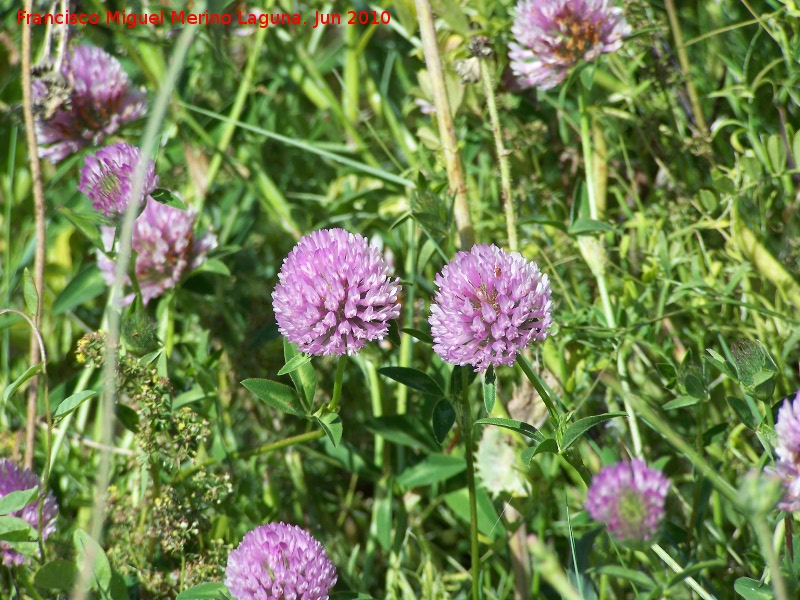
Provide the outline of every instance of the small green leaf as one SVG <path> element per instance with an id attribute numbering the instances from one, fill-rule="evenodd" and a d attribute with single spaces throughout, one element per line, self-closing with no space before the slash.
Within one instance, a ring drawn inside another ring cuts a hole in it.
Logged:
<path id="1" fill-rule="evenodd" d="M 315 418 L 335 448 L 339 445 L 343 431 L 343 426 L 341 418 L 338 413 L 330 411 L 324 411 L 321 415 Z"/>
<path id="2" fill-rule="evenodd" d="M 664 378 L 668 380 L 677 378 L 677 372 L 674 366 L 668 363 L 656 363 L 656 367 L 659 372 Z"/>
<path id="3" fill-rule="evenodd" d="M 555 438 L 547 438 L 535 445 L 528 448 L 521 453 L 521 459 L 525 464 L 529 464 L 534 457 L 542 453 L 547 453 L 558 454 L 559 451 L 558 444 Z"/>
<path id="4" fill-rule="evenodd" d="M 60 403 L 53 414 L 53 419 L 63 417 L 77 409 L 84 402 L 98 393 L 93 390 L 85 390 L 72 395 Z"/>
<path id="5" fill-rule="evenodd" d="M 280 376 L 291 373 L 310 362 L 312 356 L 298 353 L 285 363 L 285 364 L 278 372 L 279 377 Z"/>
<path id="6" fill-rule="evenodd" d="M 652 579 L 642 572 L 615 565 L 608 565 L 591 569 L 590 572 L 608 575 L 608 576 L 627 580 L 637 584 L 647 589 L 651 589 L 655 587 L 655 583 Z"/>
<path id="7" fill-rule="evenodd" d="M 110 565 L 107 557 L 101 546 L 85 531 L 77 529 L 74 534 L 73 538 L 74 544 L 78 554 L 77 564 L 82 566 L 90 554 L 92 557 L 92 572 L 91 587 L 103 591 L 108 591 L 110 587 L 112 574 Z"/>
<path id="8" fill-rule="evenodd" d="M 61 314 L 68 311 L 101 294 L 107 289 L 107 285 L 99 269 L 96 264 L 91 264 L 76 275 L 59 294 L 54 303 L 52 310 L 53 314 Z"/>
<path id="9" fill-rule="evenodd" d="M 477 377 L 477 374 L 471 367 L 455 365 L 452 370 L 450 377 L 450 396 L 453 398 L 457 398 L 462 392 L 462 388 L 464 384 L 464 375 L 466 372 L 466 384 L 468 388 L 474 382 Z"/>
<path id="10" fill-rule="evenodd" d="M 478 519 L 478 529 L 480 533 L 491 538 L 496 538 L 505 534 L 504 527 L 498 527 L 499 517 L 488 494 L 484 489 L 479 487 L 476 492 Z M 471 523 L 469 493 L 465 486 L 445 495 L 444 499 L 449 508 L 466 524 Z"/>
<path id="11" fill-rule="evenodd" d="M 36 573 L 34 577 L 34 583 L 36 586 L 44 589 L 68 591 L 72 589 L 78 572 L 77 567 L 74 562 L 65 560 L 53 560 L 42 566 Z"/>
<path id="12" fill-rule="evenodd" d="M 77 213 L 63 206 L 60 206 L 55 209 L 60 213 L 88 239 L 96 248 L 104 252 L 106 249 L 104 245 L 97 226 L 100 224 L 106 224 L 104 220 L 93 214 L 89 214 Z"/>
<path id="13" fill-rule="evenodd" d="M 41 363 L 30 367 L 16 380 L 9 385 L 5 390 L 3 399 L 6 404 L 11 397 L 22 385 L 41 371 Z"/>
<path id="14" fill-rule="evenodd" d="M 666 411 L 682 408 L 695 405 L 701 401 L 699 398 L 693 396 L 687 395 L 683 395 L 663 405 L 662 409 Z"/>
<path id="15" fill-rule="evenodd" d="M 758 424 L 756 422 L 753 414 L 748 404 L 743 400 L 737 397 L 731 396 L 725 398 L 727 403 L 740 419 L 742 423 L 746 425 L 749 429 L 754 430 L 756 429 Z"/>
<path id="16" fill-rule="evenodd" d="M 578 420 L 569 426 L 564 433 L 561 442 L 561 452 L 564 452 L 590 429 L 598 424 L 617 417 L 627 416 L 626 412 L 614 412 L 597 415 Z"/>
<path id="17" fill-rule="evenodd" d="M 475 421 L 475 425 L 493 425 L 514 431 L 539 442 L 544 441 L 544 436 L 534 427 L 527 423 L 515 420 L 503 418 L 485 418 Z"/>
<path id="18" fill-rule="evenodd" d="M 496 396 L 496 376 L 492 367 L 491 364 L 485 373 L 483 390 L 484 394 L 484 402 L 487 414 L 491 414 L 492 411 L 495 404 Z"/>
<path id="19" fill-rule="evenodd" d="M 435 405 L 432 414 L 432 427 L 435 439 L 439 444 L 443 444 L 446 437 L 455 422 L 456 416 L 455 410 L 449 400 L 445 399 L 440 399 Z"/>
<path id="20" fill-rule="evenodd" d="M 414 448 L 422 448 L 430 452 L 439 452 L 441 448 L 434 438 L 426 423 L 413 414 L 404 414 L 402 415 L 390 415 L 366 419 L 364 425 L 371 433 L 380 435 L 393 443 Z"/>
<path id="21" fill-rule="evenodd" d="M 397 483 L 407 488 L 421 487 L 446 480 L 466 470 L 466 461 L 461 457 L 442 454 L 431 454 L 415 465 L 404 470 L 396 479 Z"/>
<path id="22" fill-rule="evenodd" d="M 23 519 L 13 516 L 8 515 L 4 516 L 0 516 L 0 541 L 17 542 L 29 541 L 38 539 L 38 534 L 36 529 L 31 526 L 28 522 Z"/>
<path id="23" fill-rule="evenodd" d="M 39 296 L 32 276 L 26 267 L 23 272 L 23 296 L 28 316 L 34 317 L 36 315 L 38 308 Z"/>
<path id="24" fill-rule="evenodd" d="M 707 349 L 709 356 L 702 357 L 708 362 L 714 366 L 725 375 L 734 380 L 737 380 L 733 367 L 722 355 L 711 349 Z"/>
<path id="25" fill-rule="evenodd" d="M 20 490 L 11 492 L 0 498 L 0 516 L 4 516 L 22 509 L 27 506 L 37 497 L 38 491 L 38 487 L 34 487 L 26 490 Z"/>
<path id="26" fill-rule="evenodd" d="M 385 367 L 378 370 L 379 373 L 413 389 L 433 396 L 443 398 L 444 394 L 439 385 L 430 376 L 423 372 L 416 369 L 403 367 Z"/>
<path id="27" fill-rule="evenodd" d="M 262 379 L 247 379 L 241 382 L 244 387 L 255 394 L 257 397 L 272 407 L 283 412 L 297 416 L 307 416 L 301 405 L 300 400 L 294 390 L 287 386 L 270 380 Z"/>
<path id="28" fill-rule="evenodd" d="M 569 230 L 569 233 L 574 236 L 583 235 L 600 231 L 615 232 L 616 230 L 608 224 L 604 222 L 588 219 L 577 219 L 572 225 Z"/>
<path id="29" fill-rule="evenodd" d="M 133 433 L 138 433 L 139 431 L 138 425 L 139 421 L 139 414 L 132 408 L 124 404 L 118 403 L 115 408 L 116 414 L 117 417 L 125 428 Z"/>
<path id="30" fill-rule="evenodd" d="M 226 587 L 223 583 L 201 583 L 181 592 L 177 595 L 176 600 L 218 600 L 229 597 L 229 593 Z"/>
<path id="31" fill-rule="evenodd" d="M 723 560 L 709 560 L 707 561 L 702 561 L 687 567 L 672 577 L 668 582 L 667 589 L 674 587 L 689 577 L 692 577 L 699 574 L 706 569 L 720 569 L 725 568 L 726 564 Z"/>
<path id="32" fill-rule="evenodd" d="M 215 274 L 225 276 L 230 276 L 231 274 L 229 269 L 220 259 L 206 259 L 202 264 L 192 271 L 193 274 L 206 273 Z"/>
<path id="33" fill-rule="evenodd" d="M 285 373 L 289 374 L 303 404 L 305 413 L 310 414 L 317 386 L 317 380 L 316 373 L 313 367 L 310 363 L 311 357 L 300 352 L 296 346 L 284 338 L 284 355 L 286 362 L 285 366 L 277 373 L 281 375 Z"/>
<path id="34" fill-rule="evenodd" d="M 773 600 L 774 596 L 770 587 L 748 577 L 739 577 L 734 583 L 734 590 L 746 600 Z"/>
<path id="35" fill-rule="evenodd" d="M 433 345 L 433 339 L 430 334 L 420 330 L 411 328 L 402 328 L 401 331 L 422 342 L 428 344 Z"/>
<path id="36" fill-rule="evenodd" d="M 162 204 L 185 211 L 186 207 L 185 203 L 172 192 L 169 190 L 162 188 L 156 188 L 150 195 L 153 199 Z"/>

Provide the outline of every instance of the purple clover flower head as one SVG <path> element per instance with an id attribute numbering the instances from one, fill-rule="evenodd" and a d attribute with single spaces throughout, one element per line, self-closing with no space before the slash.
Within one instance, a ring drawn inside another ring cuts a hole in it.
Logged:
<path id="1" fill-rule="evenodd" d="M 302 238 L 285 259 L 279 274 L 279 282 L 272 295 L 274 310 L 280 333 L 304 352 L 314 355 L 353 355 L 362 350 L 368 341 L 383 339 L 388 334 L 389 321 L 399 316 L 399 279 L 389 278 L 389 267 L 379 249 L 370 245 L 363 236 L 335 228 L 316 231 Z"/>
<path id="2" fill-rule="evenodd" d="M 93 155 L 86 156 L 78 188 L 83 193 L 91 199 L 94 209 L 108 217 L 120 218 L 124 213 L 131 199 L 133 184 L 132 178 L 140 160 L 140 150 L 124 142 L 120 142 L 102 148 Z M 137 199 L 137 204 L 141 204 L 147 196 L 155 190 L 158 183 L 158 177 L 155 173 L 155 165 L 153 160 L 148 160 L 141 192 Z"/>
<path id="3" fill-rule="evenodd" d="M 476 371 L 484 371 L 491 365 L 513 365 L 518 353 L 535 341 L 545 340 L 552 321 L 552 305 L 550 285 L 547 275 L 541 273 L 537 264 L 527 260 L 518 253 L 509 253 L 493 245 L 476 245 L 468 252 L 460 251 L 435 278 L 437 289 L 429 318 L 435 351 L 443 360 L 456 365 L 472 365 Z"/>
<path id="4" fill-rule="evenodd" d="M 277 600 L 286 599 L 309 600 L 327 600 L 329 592 L 337 582 L 336 569 L 322 545 L 307 532 L 299 527 L 280 522 L 261 526 L 247 533 L 238 547 L 229 554 L 226 570 L 225 584 L 235 600 Z"/>
<path id="5" fill-rule="evenodd" d="M 98 145 L 105 137 L 114 133 L 126 122 L 139 118 L 146 111 L 146 97 L 142 88 L 138 90 L 131 87 L 127 75 L 118 60 L 99 48 L 88 46 L 77 46 L 62 63 L 61 75 L 71 88 L 68 100 L 60 106 L 50 118 L 38 118 L 36 125 L 40 156 L 55 163 L 88 145 Z M 45 103 L 49 92 L 46 83 L 38 79 L 33 82 L 34 99 L 38 104 Z"/>
<path id="6" fill-rule="evenodd" d="M 664 504 L 670 485 L 669 481 L 660 471 L 648 468 L 643 460 L 635 459 L 629 462 L 622 462 L 603 468 L 594 478 L 587 494 L 586 508 L 592 518 L 605 524 L 612 535 L 623 542 L 633 542 L 648 541 L 657 534 L 664 516 Z"/>
<path id="7" fill-rule="evenodd" d="M 800 512 L 800 391 L 793 400 L 784 402 L 778 412 L 775 430 L 778 437 L 776 452 L 778 458 L 775 469 L 778 475 L 783 479 L 785 492 L 783 499 L 778 505 L 780 509 L 789 512 Z"/>
<path id="8" fill-rule="evenodd" d="M 523 87 L 538 87 L 545 90 L 553 88 L 565 79 L 570 68 L 580 60 L 595 61 L 601 54 L 618 50 L 622 44 L 622 38 L 631 32 L 620 9 L 609 5 L 609 0 L 520 0 L 516 7 L 516 16 L 511 30 L 516 40 L 508 45 L 511 70 Z"/>
<path id="9" fill-rule="evenodd" d="M 25 491 L 41 485 L 41 480 L 36 474 L 27 469 L 20 469 L 16 463 L 8 459 L 0 459 L 0 498 L 16 491 Z M 55 530 L 55 520 L 59 509 L 55 498 L 51 491 L 48 491 L 43 507 L 42 518 L 43 522 L 42 533 L 42 540 L 47 539 Z M 10 514 L 15 517 L 23 519 L 34 528 L 38 529 L 39 521 L 38 506 L 39 502 L 38 497 L 23 508 Z M 24 564 L 25 556 L 16 551 L 6 542 L 0 540 L 0 549 L 3 564 L 8 566 Z"/>
<path id="10" fill-rule="evenodd" d="M 208 251 L 217 246 L 216 235 L 208 231 L 196 237 L 193 230 L 196 215 L 191 209 L 183 210 L 162 204 L 149 197 L 145 209 L 134 223 L 132 237 L 132 248 L 137 254 L 135 269 L 136 276 L 142 295 L 142 299 L 145 304 L 177 285 L 184 274 L 202 264 Z M 104 277 L 109 284 L 113 283 L 115 263 L 102 254 L 98 254 L 98 264 Z M 103 228 L 103 239 L 107 249 L 113 239 L 113 229 Z M 125 299 L 126 305 L 132 300 L 131 296 Z"/>

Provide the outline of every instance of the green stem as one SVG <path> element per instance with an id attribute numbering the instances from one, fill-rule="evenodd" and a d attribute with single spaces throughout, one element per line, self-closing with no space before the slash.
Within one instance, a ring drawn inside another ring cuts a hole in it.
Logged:
<path id="1" fill-rule="evenodd" d="M 261 51 L 266 35 L 267 28 L 259 28 L 254 37 L 253 45 L 250 51 L 242 80 L 240 84 L 232 107 L 216 148 L 216 151 L 209 164 L 205 183 L 200 193 L 196 207 L 198 215 L 201 215 L 207 192 L 213 183 L 222 163 L 222 158 L 229 146 L 236 129 L 236 123 L 241 115 L 254 78 L 255 69 L 259 62 Z"/>
<path id="2" fill-rule="evenodd" d="M 588 89 L 583 85 L 579 98 L 581 139 L 583 151 L 586 185 L 590 216 L 592 220 L 598 220 L 597 198 L 595 180 L 594 158 L 592 147 L 590 120 L 588 109 Z M 608 329 L 616 329 L 617 325 L 614 310 L 611 303 L 605 276 L 605 249 L 601 238 L 595 243 L 582 242 L 579 237 L 579 247 L 596 281 Z M 628 421 L 633 447 L 633 452 L 636 457 L 642 457 L 642 444 L 636 415 L 630 406 L 628 398 L 630 394 L 626 361 L 621 347 L 617 357 L 617 367 L 623 390 L 622 398 L 628 417 Z"/>
<path id="3" fill-rule="evenodd" d="M 484 92 L 493 132 L 501 178 L 501 199 L 504 205 L 508 239 L 508 244 L 510 251 L 515 252 L 519 251 L 514 204 L 512 194 L 510 172 L 508 156 L 503 144 L 501 127 L 496 104 L 493 79 L 487 59 L 479 58 L 481 77 L 484 88 Z"/>
<path id="4" fill-rule="evenodd" d="M 460 240 L 460 248 L 467 251 L 474 243 L 474 233 L 467 194 L 467 187 L 450 108 L 432 10 L 429 0 L 416 0 L 417 15 L 425 60 L 431 83 L 440 138 L 443 150 L 450 189 L 450 193 L 455 195 L 454 216 Z"/>
<path id="5" fill-rule="evenodd" d="M 772 546 L 772 537 L 766 521 L 763 515 L 755 515 L 750 520 L 756 535 L 762 554 L 765 559 L 770 570 L 770 580 L 775 596 L 776 600 L 789 600 L 787 588 L 781 570 L 780 563 L 776 555 Z"/>
<path id="6" fill-rule="evenodd" d="M 690 64 L 687 55 L 674 0 L 665 0 L 665 5 L 668 15 L 676 47 L 679 62 L 683 76 L 686 82 L 686 86 L 695 120 L 698 128 L 704 136 L 707 132 L 707 127 L 691 72 Z"/>
<path id="7" fill-rule="evenodd" d="M 480 600 L 480 558 L 478 540 L 478 526 L 477 507 L 473 445 L 473 425 L 472 412 L 469 404 L 468 391 L 468 374 L 466 369 L 462 369 L 462 385 L 460 422 L 465 450 L 467 466 L 467 484 L 469 495 L 470 525 L 471 556 L 472 566 L 472 594 L 473 600 Z"/>
<path id="8" fill-rule="evenodd" d="M 333 391 L 332 398 L 327 408 L 332 411 L 336 411 L 340 400 L 342 388 L 343 378 L 347 356 L 343 354 L 338 360 Z"/>
<path id="9" fill-rule="evenodd" d="M 294 445 L 303 443 L 324 437 L 326 433 L 321 428 L 310 432 L 293 436 L 274 442 L 269 443 L 258 447 L 234 453 L 232 458 L 247 458 L 253 456 L 257 456 L 285 448 Z"/>

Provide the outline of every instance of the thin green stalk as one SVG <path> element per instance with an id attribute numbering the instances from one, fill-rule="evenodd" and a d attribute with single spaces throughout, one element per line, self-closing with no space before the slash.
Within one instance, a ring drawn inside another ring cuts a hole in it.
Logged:
<path id="1" fill-rule="evenodd" d="M 580 250 L 596 281 L 607 326 L 611 329 L 616 329 L 617 325 L 614 310 L 611 304 L 605 276 L 605 249 L 602 244 L 602 240 L 581 236 L 578 241 Z M 597 197 L 595 183 L 595 173 L 588 102 L 588 89 L 584 86 L 579 94 L 580 126 L 590 218 L 594 221 L 598 219 Z M 621 347 L 617 357 L 617 368 L 623 389 L 622 399 L 627 414 L 634 454 L 637 458 L 642 456 L 642 444 L 636 415 L 630 406 L 628 399 L 630 392 L 628 381 L 627 367 Z"/>
<path id="2" fill-rule="evenodd" d="M 34 203 L 34 210 L 36 237 L 33 280 L 37 294 L 36 305 L 33 322 L 36 332 L 41 329 L 46 251 L 46 234 L 45 205 L 37 138 L 34 124 L 32 83 L 31 76 L 31 39 L 32 25 L 26 24 L 22 29 L 21 53 L 22 61 L 23 114 L 25 124 L 31 181 Z M 26 438 L 24 457 L 24 467 L 32 469 L 34 452 L 38 397 L 40 382 L 39 377 L 33 377 L 29 389 L 26 420 Z M 32 332 L 29 353 L 29 363 L 34 364 L 39 353 L 36 336 Z M 25 0 L 24 8 L 30 15 L 33 5 L 32 0 Z"/>
<path id="3" fill-rule="evenodd" d="M 353 126 L 358 122 L 359 110 L 359 62 L 358 35 L 361 31 L 361 28 L 353 27 L 345 27 L 345 44 L 346 48 L 343 72 L 344 80 L 344 84 L 342 92 L 342 101 L 345 117 Z"/>
<path id="4" fill-rule="evenodd" d="M 427 69 L 430 78 L 436 112 L 436 117 L 447 170 L 450 192 L 455 195 L 454 216 L 460 240 L 460 248 L 467 250 L 474 244 L 474 235 L 463 168 L 460 156 L 447 92 L 431 6 L 429 0 L 416 0 L 416 6 L 420 32 Z"/>
<path id="5" fill-rule="evenodd" d="M 687 55 L 674 0 L 665 0 L 665 4 L 676 47 L 677 54 L 682 73 L 686 82 L 686 86 L 695 120 L 701 135 L 707 135 L 707 127 L 691 71 L 689 60 Z"/>
<path id="6" fill-rule="evenodd" d="M 754 530 L 763 556 L 766 560 L 770 573 L 770 582 L 775 595 L 776 600 L 789 600 L 788 591 L 781 570 L 780 562 L 772 546 L 772 537 L 764 515 L 757 515 L 749 519 Z"/>
<path id="7" fill-rule="evenodd" d="M 519 250 L 514 203 L 512 195 L 508 154 L 503 145 L 502 132 L 497 110 L 493 80 L 487 59 L 478 57 L 484 90 L 484 95 L 486 100 L 493 132 L 501 178 L 501 199 L 504 205 L 508 239 L 508 244 L 510 251 L 515 252 Z"/>
<path id="8" fill-rule="evenodd" d="M 198 199 L 196 207 L 198 215 L 202 214 L 206 194 L 212 185 L 221 166 L 224 154 L 228 148 L 236 129 L 236 123 L 240 118 L 254 78 L 255 69 L 259 62 L 261 51 L 267 32 L 267 28 L 259 28 L 256 32 L 241 82 L 223 130 L 216 148 L 216 152 L 209 163 L 205 184 Z"/>
<path id="9" fill-rule="evenodd" d="M 340 400 L 342 388 L 344 371 L 347 360 L 347 355 L 342 355 L 338 360 L 336 373 L 334 383 L 332 398 L 328 406 L 328 410 L 335 411 L 337 408 Z"/>
<path id="10" fill-rule="evenodd" d="M 130 259 L 133 225 L 138 206 L 130 202 L 122 221 L 118 252 L 115 266 L 114 281 L 111 287 L 105 353 L 106 358 L 103 370 L 103 388 L 97 417 L 102 424 L 100 443 L 109 449 L 112 445 L 115 416 L 114 412 L 120 326 L 119 300 L 122 296 L 123 283 Z M 197 28 L 185 27 L 178 38 L 169 61 L 169 67 L 149 115 L 140 147 L 142 156 L 148 157 L 153 155 L 172 92 L 182 69 Z M 107 490 L 110 479 L 111 455 L 110 450 L 104 450 L 100 454 L 94 493 L 95 500 L 89 530 L 89 534 L 101 544 L 107 504 Z M 85 560 L 76 579 L 71 596 L 74 600 L 86 600 L 94 564 L 94 553 L 91 548 L 86 551 Z M 136 197 L 141 193 L 146 165 L 146 161 L 141 160 L 132 177 L 131 197 Z M 198 0 L 195 7 L 198 12 L 205 10 L 206 0 Z"/>
<path id="11" fill-rule="evenodd" d="M 405 277 L 407 281 L 414 282 L 416 277 L 416 226 L 413 218 L 408 218 L 406 224 L 406 242 Z M 415 315 L 414 303 L 416 286 L 409 285 L 404 287 L 404 306 L 405 312 L 403 325 L 407 328 L 413 328 Z M 411 366 L 413 355 L 413 337 L 403 332 L 401 339 L 399 366 L 407 368 Z M 406 414 L 407 408 L 408 387 L 400 384 L 397 388 L 397 415 Z"/>
<path id="12" fill-rule="evenodd" d="M 467 484 L 469 495 L 470 523 L 471 556 L 472 566 L 472 594 L 473 600 L 480 600 L 480 558 L 478 540 L 478 526 L 477 507 L 473 445 L 473 420 L 468 395 L 468 374 L 466 369 L 462 369 L 462 386 L 460 418 L 461 433 L 464 444 L 467 464 Z"/>
<path id="13" fill-rule="evenodd" d="M 685 570 L 658 544 L 654 544 L 651 548 L 660 559 L 670 568 L 676 573 L 680 573 Z M 697 582 L 693 577 L 686 577 L 684 580 L 686 584 L 700 596 L 704 600 L 714 600 L 714 596 L 713 596 L 701 586 Z"/>

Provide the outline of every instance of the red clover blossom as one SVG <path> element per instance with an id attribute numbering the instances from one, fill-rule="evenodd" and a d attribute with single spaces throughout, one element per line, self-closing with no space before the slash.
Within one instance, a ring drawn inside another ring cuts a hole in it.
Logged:
<path id="1" fill-rule="evenodd" d="M 595 476 L 587 494 L 586 509 L 592 518 L 605 524 L 612 535 L 621 541 L 628 542 L 648 541 L 657 534 L 664 516 L 664 504 L 670 486 L 669 481 L 660 471 L 648 468 L 643 460 L 635 459 L 629 462 L 620 462 L 614 465 L 605 467 Z"/>
<path id="2" fill-rule="evenodd" d="M 197 236 L 193 233 L 193 229 L 196 216 L 191 209 L 183 210 L 165 205 L 149 197 L 144 210 L 134 223 L 132 238 L 132 247 L 136 254 L 135 274 L 142 294 L 142 299 L 145 304 L 176 286 L 184 274 L 201 265 L 208 251 L 216 247 L 216 236 L 209 231 Z M 114 275 L 114 263 L 101 253 L 98 257 L 98 264 L 107 282 L 111 285 Z M 113 238 L 113 228 L 104 228 L 104 242 L 109 245 Z"/>
<path id="3" fill-rule="evenodd" d="M 132 178 L 140 160 L 140 150 L 124 142 L 120 142 L 102 148 L 93 155 L 86 156 L 79 183 L 78 189 L 92 200 L 93 208 L 108 217 L 120 218 L 124 213 L 131 199 L 133 183 Z M 144 180 L 141 192 L 136 203 L 141 204 L 147 196 L 155 190 L 158 183 L 158 177 L 155 173 L 155 163 L 149 159 L 144 175 Z"/>
<path id="4" fill-rule="evenodd" d="M 377 247 L 371 246 L 363 236 L 336 228 L 316 231 L 302 238 L 285 259 L 279 274 L 279 282 L 272 295 L 274 310 L 280 333 L 304 352 L 314 355 L 353 355 L 362 350 L 368 341 L 384 339 L 388 332 L 389 322 L 399 316 L 400 306 L 398 302 L 399 280 L 390 278 L 389 267 Z"/>
<path id="5" fill-rule="evenodd" d="M 435 351 L 443 360 L 456 365 L 472 365 L 476 371 L 484 371 L 491 365 L 513 365 L 518 353 L 536 341 L 544 341 L 552 321 L 551 313 L 552 305 L 550 285 L 547 275 L 542 274 L 536 262 L 528 261 L 518 253 L 508 253 L 495 245 L 475 245 L 469 252 L 459 252 L 435 278 L 437 289 L 429 318 Z"/>
<path id="6" fill-rule="evenodd" d="M 793 401 L 785 401 L 778 412 L 775 430 L 778 437 L 776 452 L 778 459 L 776 463 L 776 472 L 783 479 L 785 493 L 783 499 L 778 505 L 780 509 L 789 512 L 800 512 L 800 392 L 798 392 Z"/>

